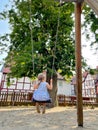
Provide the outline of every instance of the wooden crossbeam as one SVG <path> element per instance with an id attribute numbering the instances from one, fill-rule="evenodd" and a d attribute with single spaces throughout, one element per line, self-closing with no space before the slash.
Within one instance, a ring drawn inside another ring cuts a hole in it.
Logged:
<path id="1" fill-rule="evenodd" d="M 94 11 L 98 16 L 98 0 L 84 0 Z"/>

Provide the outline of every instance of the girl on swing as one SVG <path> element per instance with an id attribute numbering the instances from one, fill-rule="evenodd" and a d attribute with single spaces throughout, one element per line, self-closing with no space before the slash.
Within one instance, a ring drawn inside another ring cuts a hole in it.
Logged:
<path id="1" fill-rule="evenodd" d="M 46 103 L 51 103 L 50 95 L 49 94 L 48 89 L 51 90 L 52 90 L 53 85 L 52 84 L 52 79 L 50 80 L 50 84 L 48 84 L 45 80 L 45 75 L 42 73 L 41 72 L 38 76 L 38 83 L 36 84 L 34 84 L 34 90 L 33 97 L 33 101 L 36 102 L 36 109 L 39 114 L 40 112 L 40 103 L 43 107 L 42 106 L 43 110 L 42 108 L 42 114 L 44 114 L 45 113 Z"/>

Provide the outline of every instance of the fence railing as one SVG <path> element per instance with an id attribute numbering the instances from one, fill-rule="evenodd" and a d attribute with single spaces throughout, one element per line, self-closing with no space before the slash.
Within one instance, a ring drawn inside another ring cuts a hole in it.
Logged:
<path id="1" fill-rule="evenodd" d="M 6 106 L 10 105 L 14 106 L 17 105 L 25 105 L 30 104 L 35 105 L 32 101 L 32 97 L 33 93 L 29 92 L 28 93 L 26 92 L 1 92 L 0 95 L 0 106 Z M 76 96 L 69 96 L 61 95 L 57 95 L 57 98 L 59 106 L 75 105 L 76 105 L 77 101 L 77 100 Z M 95 97 L 84 97 L 83 95 L 83 105 L 92 105 L 92 106 L 94 105 L 98 105 L 98 99 Z"/>
<path id="2" fill-rule="evenodd" d="M 3 106 L 14 105 L 12 106 L 17 105 L 21 105 L 29 103 L 30 105 L 32 102 L 32 94 L 34 93 L 28 92 L 6 92 L 8 91 L 4 92 L 4 91 L 0 93 L 0 106 Z"/>
<path id="3" fill-rule="evenodd" d="M 57 96 L 58 100 L 58 104 L 61 106 L 72 105 L 76 105 L 77 103 L 77 97 L 75 96 L 67 96 L 63 95 L 59 95 Z M 83 105 L 93 105 L 91 106 L 95 105 L 98 106 L 98 98 L 94 97 L 84 97 L 83 95 L 82 99 L 83 101 Z"/>

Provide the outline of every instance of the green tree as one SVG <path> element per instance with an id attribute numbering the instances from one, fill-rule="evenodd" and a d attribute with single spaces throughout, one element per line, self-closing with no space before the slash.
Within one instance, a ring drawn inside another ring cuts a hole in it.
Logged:
<path id="1" fill-rule="evenodd" d="M 59 3 L 52 0 L 47 1 L 45 0 L 32 0 L 31 4 L 29 3 L 31 2 L 26 0 L 24 1 L 15 0 L 13 8 L 10 9 L 7 14 L 8 19 L 11 26 L 10 41 L 9 53 L 6 59 L 6 64 L 11 67 L 11 71 L 10 75 L 14 77 L 19 77 L 26 76 L 31 77 L 36 75 L 44 70 L 47 70 L 47 81 L 49 82 L 52 74 L 53 80 L 53 90 L 51 91 L 51 95 L 53 99 L 53 104 L 51 105 L 55 106 L 56 102 L 57 84 L 57 73 L 60 69 L 60 73 L 64 76 L 65 75 L 69 75 L 70 76 L 75 68 L 75 64 L 74 45 L 74 38 L 72 34 L 72 32 L 74 24 L 72 15 L 74 7 L 72 3 L 67 3 L 64 5 L 60 7 L 58 5 Z M 30 13 L 30 8 L 31 10 L 31 16 Z M 53 59 L 54 61 L 54 66 L 53 63 Z M 31 36 L 31 32 L 32 30 L 32 34 Z M 59 22 L 58 20 L 59 17 Z M 33 69 L 34 66 L 34 71 Z"/>

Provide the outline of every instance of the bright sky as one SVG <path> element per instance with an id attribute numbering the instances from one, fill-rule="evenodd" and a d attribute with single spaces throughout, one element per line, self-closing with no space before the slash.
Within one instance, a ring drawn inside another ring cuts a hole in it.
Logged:
<path id="1" fill-rule="evenodd" d="M 83 47 L 82 50 L 82 54 L 87 61 L 88 65 L 94 68 L 96 68 L 97 65 L 98 67 L 98 51 L 97 54 L 94 54 L 95 51 L 93 46 L 93 50 L 91 50 L 90 45 L 90 40 L 88 41 L 86 41 L 85 36 L 82 36 L 82 45 L 86 47 Z M 7 19 L 6 21 L 0 20 L 0 35 L 1 35 L 5 33 L 9 33 L 10 31 Z M 9 4 L 9 0 L 0 0 L 0 12 L 6 8 L 4 6 L 7 4 Z M 5 54 L 1 55 L 0 56 L 0 63 L 2 60 L 6 55 L 7 54 L 3 55 Z M 93 37 L 90 38 L 93 39 Z"/>
<path id="2" fill-rule="evenodd" d="M 86 31 L 85 31 L 83 27 L 82 32 L 84 32 L 90 35 L 90 39 L 88 40 L 85 35 L 83 35 L 81 36 L 82 50 L 82 56 L 87 60 L 87 64 L 92 68 L 96 68 L 98 65 L 98 50 L 96 51 L 95 47 L 96 49 L 96 45 L 94 45 L 91 47 L 90 45 L 92 41 L 95 41 L 94 34 L 90 32 L 89 25 Z M 84 19 L 83 18 L 82 16 L 82 23 Z M 98 48 L 98 43 L 97 46 Z"/>
<path id="3" fill-rule="evenodd" d="M 95 51 L 94 46 L 91 50 L 90 43 L 91 42 L 86 42 L 85 40 L 85 44 L 84 47 L 85 45 L 87 46 L 82 48 L 82 53 L 83 57 L 87 60 L 87 64 L 92 68 L 96 68 L 98 65 L 98 51 Z"/>
<path id="4" fill-rule="evenodd" d="M 9 25 L 8 24 L 8 20 L 0 20 L 0 36 L 6 33 L 9 33 L 10 31 Z M 6 9 L 10 7 L 5 6 L 7 7 L 4 6 L 7 5 L 9 2 L 9 0 L 0 0 L 0 12 L 1 12 Z M 0 54 L 0 63 L 2 63 L 3 58 L 6 58 L 4 57 L 8 54 L 4 53 L 2 54 Z M 3 66 L 0 66 L 0 71 L 2 67 Z M 9 6 L 10 6 L 10 5 L 9 4 Z"/>

